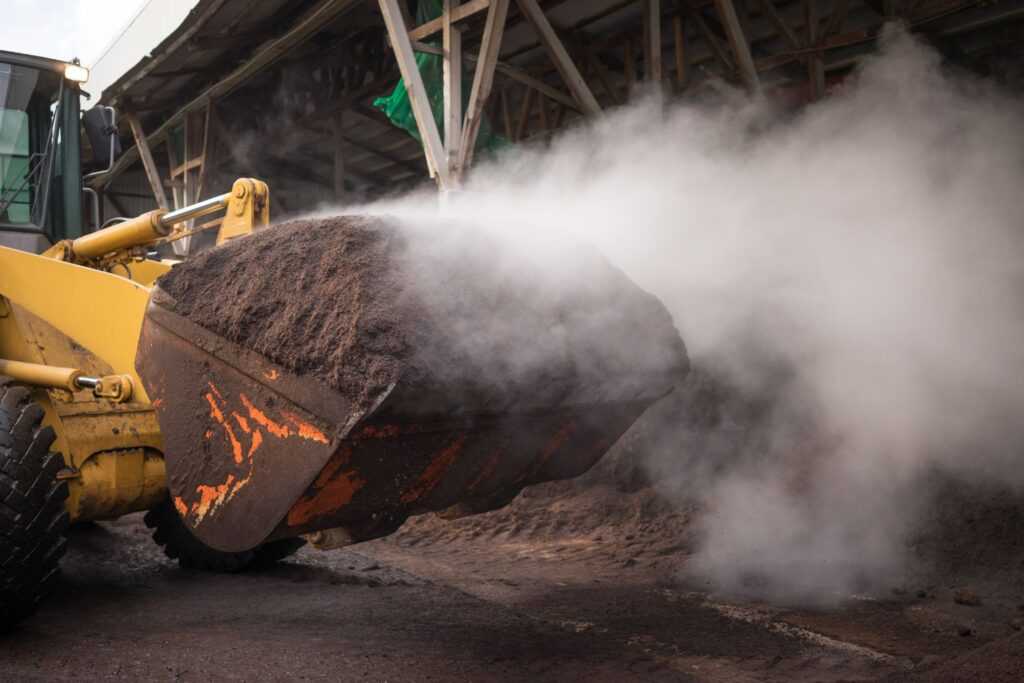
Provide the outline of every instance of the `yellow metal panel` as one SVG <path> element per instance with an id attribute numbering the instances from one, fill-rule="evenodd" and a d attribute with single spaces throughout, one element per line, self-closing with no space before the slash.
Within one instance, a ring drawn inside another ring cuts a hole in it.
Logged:
<path id="1" fill-rule="evenodd" d="M 172 267 L 172 264 L 160 261 L 148 260 L 132 262 L 124 265 L 119 265 L 111 269 L 113 273 L 118 275 L 123 274 L 133 281 L 148 287 L 152 286 L 158 277 L 169 271 Z"/>
<path id="2" fill-rule="evenodd" d="M 133 366 L 142 322 L 150 291 L 147 287 L 112 274 L 0 246 L 0 294 L 46 321 L 112 366 L 116 373 L 131 375 L 136 385 L 139 399 L 149 401 Z"/>
<path id="3" fill-rule="evenodd" d="M 122 515 L 151 508 L 167 496 L 165 467 L 163 458 L 159 453 L 142 448 L 113 452 L 97 453 L 84 462 L 75 476 L 66 477 L 69 487 L 67 507 L 73 521 L 112 519 Z"/>

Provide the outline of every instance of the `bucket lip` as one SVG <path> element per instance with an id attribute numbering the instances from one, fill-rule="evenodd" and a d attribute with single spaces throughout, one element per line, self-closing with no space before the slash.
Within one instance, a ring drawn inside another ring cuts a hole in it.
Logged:
<path id="1" fill-rule="evenodd" d="M 156 287 L 145 314 L 146 320 L 203 352 L 230 366 L 253 382 L 279 395 L 315 416 L 332 423 L 342 425 L 355 413 L 371 414 L 391 392 L 395 385 L 390 385 L 367 406 L 356 406 L 354 402 L 323 382 L 297 373 L 213 332 L 170 310 L 168 306 L 173 305 L 174 299 Z"/>

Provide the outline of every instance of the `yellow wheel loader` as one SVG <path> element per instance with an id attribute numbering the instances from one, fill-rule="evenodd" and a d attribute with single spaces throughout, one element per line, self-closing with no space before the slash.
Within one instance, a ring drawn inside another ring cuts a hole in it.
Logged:
<path id="1" fill-rule="evenodd" d="M 585 392 L 564 377 L 552 378 L 549 386 L 496 396 L 467 390 L 440 376 L 430 387 L 394 380 L 360 403 L 294 364 L 272 360 L 236 339 L 187 318 L 158 282 L 189 267 L 155 257 L 162 246 L 191 235 L 197 218 L 218 214 L 216 246 L 204 256 L 237 253 L 236 247 L 274 239 L 268 186 L 256 179 L 238 179 L 227 193 L 171 212 L 156 210 L 84 233 L 80 131 L 85 124 L 98 160 L 112 163 L 118 143 L 111 115 L 100 110 L 100 126 L 79 114 L 80 85 L 88 75 L 79 65 L 0 51 L 0 630 L 9 629 L 32 613 L 57 574 L 67 525 L 76 521 L 107 520 L 141 510 L 166 554 L 183 565 L 231 572 L 277 561 L 307 542 L 322 550 L 391 534 L 408 516 L 432 511 L 448 517 L 500 508 L 530 483 L 577 476 L 594 464 L 647 407 L 670 391 L 688 369 L 684 346 L 672 327 L 671 356 L 628 381 L 596 382 Z"/>

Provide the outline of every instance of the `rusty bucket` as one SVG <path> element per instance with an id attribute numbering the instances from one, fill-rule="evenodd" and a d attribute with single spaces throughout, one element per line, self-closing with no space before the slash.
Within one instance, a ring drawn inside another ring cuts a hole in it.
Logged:
<path id="1" fill-rule="evenodd" d="M 322 383 L 286 370 L 170 311 L 167 296 L 156 287 L 144 321 L 136 365 L 155 408 L 163 436 L 170 495 L 180 515 L 204 543 L 225 551 L 243 551 L 266 541 L 340 527 L 356 542 L 392 533 L 410 515 L 430 511 L 480 512 L 506 505 L 525 485 L 578 476 L 591 467 L 651 404 L 669 392 L 680 376 L 667 374 L 641 378 L 629 385 L 628 394 L 584 402 L 553 385 L 535 388 L 529 401 L 512 406 L 469 397 L 454 387 L 406 387 L 399 382 L 381 390 L 368 407 L 359 408 Z"/>

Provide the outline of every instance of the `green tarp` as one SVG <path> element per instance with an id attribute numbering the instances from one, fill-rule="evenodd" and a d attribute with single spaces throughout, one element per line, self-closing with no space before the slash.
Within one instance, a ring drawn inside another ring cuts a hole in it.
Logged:
<path id="1" fill-rule="evenodd" d="M 417 53 L 415 59 L 424 83 L 433 116 L 443 137 L 443 60 L 441 56 L 427 53 Z M 399 80 L 391 96 L 375 99 L 374 105 L 383 111 L 396 126 L 406 131 L 422 144 L 422 140 L 417 126 L 404 80 Z M 493 133 L 487 115 L 482 119 L 475 151 L 493 151 L 505 145 L 506 141 Z M 416 24 L 420 25 L 438 17 L 443 13 L 441 0 L 419 0 L 416 13 Z M 463 70 L 462 106 L 464 115 L 472 85 L 472 74 Z M 440 45 L 440 39 L 429 41 L 433 45 Z"/>

